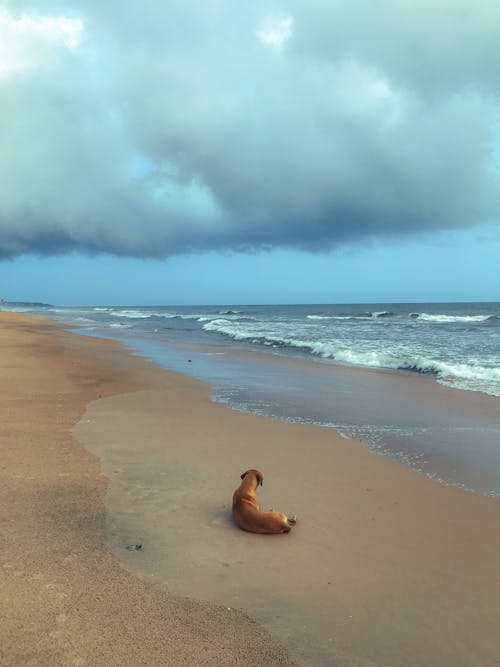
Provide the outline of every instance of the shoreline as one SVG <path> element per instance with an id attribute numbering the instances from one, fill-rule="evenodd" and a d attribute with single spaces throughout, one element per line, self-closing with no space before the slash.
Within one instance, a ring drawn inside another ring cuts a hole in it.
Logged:
<path id="1" fill-rule="evenodd" d="M 45 318 L 2 312 L 0 316 L 2 459 L 0 467 L 0 496 L 2 539 L 0 551 L 1 602 L 0 664 L 11 667 L 46 664 L 61 666 L 168 665 L 205 666 L 295 665 L 284 648 L 248 615 L 198 600 L 175 597 L 126 571 L 110 551 L 106 539 L 106 513 L 103 500 L 109 483 L 101 471 L 101 462 L 69 434 L 91 400 L 137 390 L 155 382 L 156 370 L 128 355 L 118 343 L 80 337 Z"/>
<path id="2" fill-rule="evenodd" d="M 206 665 L 293 664 L 281 647 L 286 646 L 299 665 L 412 666 L 496 666 L 500 647 L 495 631 L 499 608 L 498 569 L 500 505 L 498 501 L 441 485 L 384 458 L 371 455 L 362 445 L 344 440 L 330 429 L 275 421 L 238 412 L 211 402 L 209 384 L 160 368 L 131 354 L 115 342 L 65 332 L 63 326 L 29 319 L 21 326 L 38 348 L 36 359 L 69 361 L 61 377 L 51 377 L 50 393 L 56 406 L 66 393 L 79 392 L 76 433 L 78 456 L 92 460 L 92 471 L 67 480 L 88 487 L 107 505 L 89 515 L 80 495 L 72 500 L 78 518 L 74 539 L 100 539 L 85 567 L 76 548 L 50 563 L 52 544 L 25 531 L 23 547 L 30 555 L 41 550 L 36 573 L 31 563 L 8 583 L 25 591 L 6 596 L 9 603 L 18 600 L 17 619 L 32 615 L 33 588 L 40 581 L 50 584 L 44 595 L 68 595 L 51 601 L 47 617 L 55 626 L 42 644 L 32 644 L 35 665 L 43 644 L 57 644 L 56 664 L 87 664 L 79 653 L 71 663 L 67 647 L 77 643 L 84 615 L 86 623 L 84 634 L 105 651 L 93 614 L 113 607 L 113 619 L 104 616 L 105 636 L 112 626 L 117 634 L 110 639 L 123 664 L 151 664 L 157 654 L 168 665 L 157 631 L 165 632 L 163 615 L 143 613 L 136 619 L 133 598 L 142 610 L 146 594 L 154 597 L 156 610 L 171 606 L 202 617 L 192 637 L 176 614 L 167 633 L 182 638 L 181 649 L 204 658 L 177 658 L 171 664 Z M 237 531 L 230 519 L 230 499 L 242 470 L 255 466 L 257 458 L 266 478 L 259 500 L 299 516 L 299 523 L 289 536 L 257 536 Z M 80 586 L 89 586 L 82 572 L 98 581 L 86 595 L 98 609 L 74 608 L 74 597 L 63 589 L 78 572 Z M 121 633 L 114 615 L 124 618 L 131 635 L 124 648 L 113 643 Z M 66 481 L 72 460 L 66 447 L 58 474 Z M 28 365 L 20 380 L 17 366 L 12 372 L 21 387 L 33 369 Z M 64 583 L 48 581 L 44 569 L 50 565 L 53 577 L 65 575 Z M 116 664 L 98 652 L 89 664 Z M 67 510 L 58 522 L 61 532 L 73 518 Z M 55 424 L 44 424 L 47 447 Z M 28 490 L 39 485 L 35 477 L 22 481 Z M 144 546 L 139 552 L 125 549 L 136 542 Z M 209 602 L 180 599 L 176 596 L 201 597 Z M 68 410 L 56 414 L 68 425 Z M 11 526 L 14 538 L 23 527 Z M 250 616 L 233 610 L 233 606 L 250 612 Z M 32 498 L 34 508 L 44 498 Z M 69 376 L 71 386 L 61 389 Z M 55 603 L 60 613 L 50 614 Z"/>
<path id="3" fill-rule="evenodd" d="M 500 497 L 500 451 L 497 444 L 500 437 L 499 398 L 482 393 L 442 385 L 432 376 L 407 370 L 369 368 L 330 363 L 225 345 L 204 345 L 200 343 L 155 341 L 149 337 L 134 337 L 107 334 L 104 338 L 119 341 L 131 352 L 165 369 L 209 382 L 213 401 L 239 411 L 291 423 L 311 424 L 334 429 L 348 439 L 362 442 L 369 451 L 387 457 L 442 483 L 487 496 Z M 474 434 L 474 443 L 472 447 L 469 434 Z"/>

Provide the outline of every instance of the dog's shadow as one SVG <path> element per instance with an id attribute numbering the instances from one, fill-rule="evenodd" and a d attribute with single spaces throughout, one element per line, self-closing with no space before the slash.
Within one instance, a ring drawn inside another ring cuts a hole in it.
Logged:
<path id="1" fill-rule="evenodd" d="M 235 532 L 239 530 L 233 520 L 231 507 L 224 506 L 212 507 L 207 513 L 208 522 L 210 526 L 221 530 Z"/>

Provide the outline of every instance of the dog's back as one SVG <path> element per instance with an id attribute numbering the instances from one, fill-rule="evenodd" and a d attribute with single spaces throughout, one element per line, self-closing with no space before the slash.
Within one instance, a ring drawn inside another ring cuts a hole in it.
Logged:
<path id="1" fill-rule="evenodd" d="M 237 499 L 233 504 L 233 517 L 237 525 L 242 529 L 249 532 L 268 534 L 289 532 L 291 528 L 287 521 L 287 517 L 283 513 L 277 512 L 262 512 L 253 504 L 243 499 Z"/>
<path id="2" fill-rule="evenodd" d="M 235 523 L 242 529 L 249 532 L 268 534 L 289 532 L 291 528 L 286 515 L 280 512 L 268 511 L 270 512 L 262 512 L 256 501 L 255 494 L 256 489 L 263 478 L 262 473 L 256 470 L 251 470 L 242 474 L 242 482 L 233 495 L 232 512 Z M 290 521 L 295 524 L 295 516 Z"/>

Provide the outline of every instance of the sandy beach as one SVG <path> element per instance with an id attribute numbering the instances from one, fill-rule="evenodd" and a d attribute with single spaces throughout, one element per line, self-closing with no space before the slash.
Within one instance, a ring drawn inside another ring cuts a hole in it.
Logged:
<path id="1" fill-rule="evenodd" d="M 101 469 L 100 461 L 71 436 L 70 429 L 77 423 L 89 401 L 112 394 L 135 391 L 154 382 L 155 370 L 124 353 L 119 345 L 68 334 L 50 321 L 5 312 L 0 313 L 2 457 L 0 495 L 1 518 L 0 571 L 2 594 L 0 600 L 0 664 L 6 666 L 113 665 L 225 665 L 294 665 L 278 641 L 246 614 L 201 601 L 173 597 L 126 571 L 110 552 L 106 540 L 106 514 L 103 500 L 109 483 Z"/>
<path id="2" fill-rule="evenodd" d="M 161 369 L 129 353 L 117 343 L 70 334 L 51 321 L 1 312 L 2 507 L 0 664 L 10 665 L 240 665 L 496 667 L 500 664 L 500 502 L 437 483 L 339 436 L 333 429 L 285 423 L 241 413 L 211 402 L 207 383 Z M 262 506 L 298 514 L 299 523 L 289 535 L 265 536 L 242 533 L 231 522 L 230 501 L 242 471 L 253 466 L 264 471 L 264 486 L 258 493 Z"/>

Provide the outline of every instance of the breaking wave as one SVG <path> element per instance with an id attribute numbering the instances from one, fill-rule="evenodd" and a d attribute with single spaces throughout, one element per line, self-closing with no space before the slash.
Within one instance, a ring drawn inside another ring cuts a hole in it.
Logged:
<path id="1" fill-rule="evenodd" d="M 218 314 L 221 315 L 235 315 L 244 314 L 244 311 L 227 309 L 229 310 L 224 310 L 218 311 Z"/>
<path id="2" fill-rule="evenodd" d="M 186 320 L 205 321 L 212 318 L 205 317 L 199 314 L 181 314 L 162 311 L 136 310 L 127 309 L 119 310 L 111 309 L 107 311 L 110 316 L 119 318 L 143 320 L 163 319 L 172 320 L 170 319 Z"/>
<path id="3" fill-rule="evenodd" d="M 127 309 L 121 310 L 110 310 L 109 313 L 111 316 L 129 319 L 147 319 L 153 316 L 163 317 L 166 318 L 175 317 L 175 315 L 171 315 L 167 313 L 163 313 L 147 311 Z"/>
<path id="4" fill-rule="evenodd" d="M 411 313 L 410 317 L 414 319 L 428 322 L 443 323 L 480 323 L 492 320 L 497 320 L 499 319 L 497 315 L 451 315 L 439 314 L 417 313 Z"/>
<path id="5" fill-rule="evenodd" d="M 336 342 L 312 341 L 286 335 L 277 331 L 263 331 L 246 329 L 227 319 L 215 319 L 206 323 L 203 327 L 206 331 L 217 332 L 238 341 L 244 341 L 276 348 L 290 348 L 345 364 L 373 368 L 405 370 L 434 375 L 440 382 L 461 388 L 482 391 L 491 395 L 500 396 L 500 367 L 468 363 L 454 363 L 412 354 L 403 354 L 398 351 L 369 349 L 363 350 Z"/>
<path id="6" fill-rule="evenodd" d="M 336 315 L 322 314 L 314 314 L 306 315 L 307 319 L 316 320 L 348 320 L 380 318 L 391 317 L 395 315 L 395 313 L 388 311 L 366 311 L 366 312 L 355 314 Z"/>

